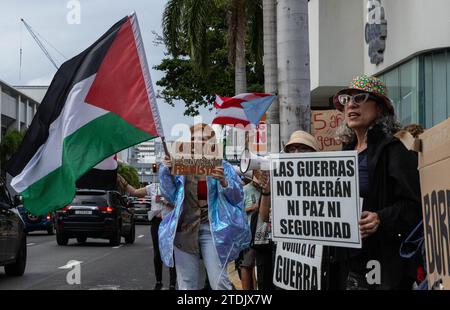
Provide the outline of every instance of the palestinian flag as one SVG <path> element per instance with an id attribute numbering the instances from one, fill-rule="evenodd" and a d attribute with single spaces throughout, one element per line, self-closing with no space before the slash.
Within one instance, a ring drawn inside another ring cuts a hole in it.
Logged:
<path id="1" fill-rule="evenodd" d="M 88 171 L 106 158 L 126 148 L 159 136 L 164 136 L 136 15 L 132 14 L 119 21 L 96 42 L 84 52 L 63 64 L 56 74 L 44 98 L 17 154 L 9 161 L 7 170 L 13 177 L 11 184 L 14 189 L 23 195 L 25 209 L 38 216 L 59 209 L 72 201 L 76 190 L 76 181 Z"/>
<path id="2" fill-rule="evenodd" d="M 104 160 L 91 169 L 77 180 L 76 185 L 76 189 L 87 189 L 110 190 L 117 190 L 117 170 L 118 172 L 117 154 Z"/>

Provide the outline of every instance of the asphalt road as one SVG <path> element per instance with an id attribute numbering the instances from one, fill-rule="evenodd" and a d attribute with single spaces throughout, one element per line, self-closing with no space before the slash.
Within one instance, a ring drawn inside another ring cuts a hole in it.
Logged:
<path id="1" fill-rule="evenodd" d="M 24 276 L 15 278 L 6 276 L 2 267 L 0 267 L 0 290 L 9 289 L 72 290 L 117 290 L 153 289 L 155 282 L 153 262 L 153 250 L 149 225 L 136 225 L 136 242 L 131 245 L 125 245 L 123 237 L 120 247 L 110 247 L 108 240 L 96 239 L 88 239 L 85 244 L 78 244 L 76 239 L 71 239 L 68 246 L 57 246 L 56 237 L 36 232 L 29 234 L 27 238 L 27 264 Z M 72 260 L 81 261 L 81 284 L 69 285 L 65 279 L 70 269 L 59 269 Z M 163 277 L 164 290 L 168 288 L 168 269 L 164 266 Z"/>

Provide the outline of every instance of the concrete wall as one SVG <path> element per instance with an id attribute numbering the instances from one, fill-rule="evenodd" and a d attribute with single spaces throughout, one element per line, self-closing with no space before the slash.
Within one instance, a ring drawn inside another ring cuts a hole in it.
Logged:
<path id="1" fill-rule="evenodd" d="M 392 66 L 397 64 L 407 58 L 424 51 L 440 48 L 450 47 L 450 0 L 380 0 L 385 10 L 385 18 L 387 21 L 387 30 L 386 49 L 384 53 L 384 61 L 378 66 L 370 63 L 366 44 L 364 44 L 364 64 L 365 72 L 369 74 L 375 74 L 387 69 Z M 364 4 L 363 15 L 365 24 L 367 19 L 367 9 Z"/>
<path id="2" fill-rule="evenodd" d="M 319 29 L 320 25 L 319 20 L 319 0 L 311 0 L 309 4 L 308 11 L 309 17 L 308 21 L 309 23 L 308 28 L 309 26 L 310 63 L 311 89 L 315 89 L 319 86 L 320 82 L 319 77 L 319 59 L 320 61 L 319 52 Z"/>
<path id="3" fill-rule="evenodd" d="M 0 125 L 3 135 L 9 129 L 13 128 L 19 130 L 28 128 L 37 110 L 38 102 L 15 88 L 0 80 L 0 110 L 1 114 Z M 1 134 L 0 139 L 1 141 Z"/>
<path id="4" fill-rule="evenodd" d="M 309 5 L 310 21 L 310 39 L 311 75 L 312 105 L 327 105 L 329 94 L 347 85 L 354 75 L 360 74 L 364 69 L 364 19 L 362 14 L 365 4 L 365 0 L 311 0 Z"/>
<path id="5" fill-rule="evenodd" d="M 311 100 L 312 106 L 327 105 L 327 99 L 337 90 L 346 86 L 353 76 L 364 73 L 372 75 L 382 73 L 399 64 L 411 57 L 429 50 L 444 48 L 450 47 L 450 0 L 381 0 L 381 4 L 384 8 L 387 22 L 387 29 L 386 48 L 383 55 L 385 59 L 379 65 L 371 64 L 368 52 L 368 46 L 365 41 L 365 25 L 367 21 L 367 0 L 311 0 L 309 6 L 310 22 L 311 88 Z"/>
<path id="6" fill-rule="evenodd" d="M 320 85 L 329 86 L 341 86 L 343 82 L 346 85 L 353 76 L 360 73 L 363 69 L 363 57 L 362 53 L 364 46 L 364 23 L 360 12 L 363 7 L 364 2 L 361 0 L 320 0 L 320 37 L 319 35 L 320 45 L 319 51 L 321 60 L 319 69 L 320 79 Z"/>
<path id="7" fill-rule="evenodd" d="M 3 92 L 0 94 L 2 97 L 2 105 L 1 109 L 2 113 L 3 114 L 11 118 L 17 119 L 17 113 L 16 109 L 17 99 Z"/>
<path id="8" fill-rule="evenodd" d="M 14 88 L 21 92 L 25 94 L 34 100 L 40 103 L 41 103 L 48 89 L 48 86 L 14 86 Z"/>

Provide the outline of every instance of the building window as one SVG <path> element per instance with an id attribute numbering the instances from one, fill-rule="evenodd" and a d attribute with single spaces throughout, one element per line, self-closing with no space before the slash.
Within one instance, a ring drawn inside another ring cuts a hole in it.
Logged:
<path id="1" fill-rule="evenodd" d="M 389 97 L 393 100 L 397 117 L 403 126 L 413 123 L 418 123 L 426 128 L 430 128 L 450 117 L 450 49 L 429 52 L 416 57 L 379 76 L 386 84 L 389 90 Z"/>
<path id="2" fill-rule="evenodd" d="M 393 101 L 396 115 L 402 125 L 407 125 L 413 123 L 419 123 L 420 119 L 419 114 L 419 62 L 417 57 L 379 76 L 387 85 L 389 92 L 389 98 Z"/>
<path id="3" fill-rule="evenodd" d="M 450 54 L 448 49 L 443 51 L 433 52 L 423 56 L 423 62 L 424 72 L 422 77 L 423 81 L 425 95 L 424 96 L 424 123 L 425 127 L 429 128 L 447 119 L 450 115 Z"/>

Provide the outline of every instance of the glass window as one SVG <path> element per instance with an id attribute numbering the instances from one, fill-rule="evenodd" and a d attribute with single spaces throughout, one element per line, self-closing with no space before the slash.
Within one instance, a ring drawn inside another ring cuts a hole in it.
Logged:
<path id="1" fill-rule="evenodd" d="M 394 107 L 397 115 L 401 115 L 400 94 L 400 87 L 399 74 L 399 70 L 400 69 L 396 68 L 385 74 L 385 82 L 388 88 L 388 95 L 390 99 L 394 102 Z"/>
<path id="2" fill-rule="evenodd" d="M 417 59 L 413 59 L 400 66 L 400 104 L 401 108 L 400 109 L 401 112 L 398 117 L 401 123 L 404 125 L 415 123 L 417 123 L 419 119 L 418 114 L 418 64 Z"/>
<path id="3" fill-rule="evenodd" d="M 423 77 L 424 81 L 423 83 L 424 87 L 425 113 L 425 128 L 429 128 L 433 126 L 433 64 L 433 57 L 431 54 L 424 57 L 424 68 Z"/>
<path id="4" fill-rule="evenodd" d="M 397 117 L 403 125 L 414 123 L 419 123 L 425 127 L 429 128 L 447 119 L 450 115 L 450 49 L 428 53 L 418 56 L 379 76 L 387 84 L 389 91 L 389 97 L 393 100 Z"/>
<path id="5" fill-rule="evenodd" d="M 418 84 L 419 81 L 418 76 L 418 60 L 415 58 L 380 76 L 387 86 L 389 91 L 388 95 L 394 104 L 395 112 L 398 119 L 404 126 L 412 123 L 416 123 L 419 121 L 418 96 L 419 89 Z"/>
<path id="6" fill-rule="evenodd" d="M 446 110 L 447 102 L 447 97 L 446 66 L 446 52 L 442 53 L 438 53 L 433 55 L 433 85 L 432 89 L 433 93 L 433 123 L 436 124 L 445 120 L 447 115 L 447 108 Z"/>
<path id="7" fill-rule="evenodd" d="M 424 91 L 424 109 L 425 113 L 424 117 L 425 123 L 425 127 L 429 128 L 447 119 L 450 115 L 450 54 L 447 50 L 429 53 L 423 56 L 423 74 L 420 75 L 423 79 Z"/>

